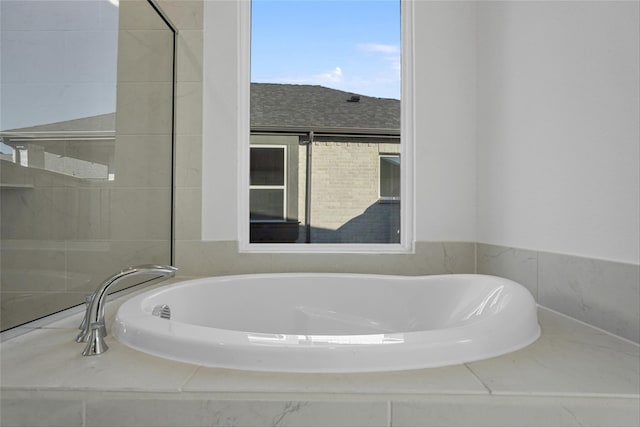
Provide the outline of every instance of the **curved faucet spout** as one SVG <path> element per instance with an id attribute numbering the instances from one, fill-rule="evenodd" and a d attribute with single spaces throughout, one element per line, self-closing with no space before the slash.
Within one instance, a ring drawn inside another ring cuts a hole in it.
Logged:
<path id="1" fill-rule="evenodd" d="M 173 277 L 178 269 L 176 267 L 165 265 L 142 265 L 125 269 L 106 280 L 97 288 L 92 297 L 88 303 L 83 323 L 84 327 L 75 340 L 78 342 L 86 342 L 90 341 L 92 334 L 92 324 L 96 330 L 95 325 L 101 325 L 100 329 L 95 331 L 102 338 L 107 335 L 106 329 L 104 325 L 104 308 L 109 289 L 116 284 L 128 277 L 140 275 L 154 275 L 166 278 Z M 100 354 L 100 352 L 91 352 L 91 354 Z"/>

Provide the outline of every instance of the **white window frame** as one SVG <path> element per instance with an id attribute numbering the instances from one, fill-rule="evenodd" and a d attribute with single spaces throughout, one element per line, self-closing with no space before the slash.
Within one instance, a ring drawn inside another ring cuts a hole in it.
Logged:
<path id="1" fill-rule="evenodd" d="M 238 235 L 240 252 L 273 253 L 415 253 L 414 156 L 414 115 L 415 111 L 413 86 L 414 78 L 414 0 L 400 0 L 401 6 L 401 140 L 400 148 L 401 168 L 401 230 L 400 243 L 376 244 L 321 244 L 279 243 L 275 244 L 259 243 L 250 243 L 249 198 L 250 114 L 250 59 L 251 37 L 251 1 L 237 1 L 238 13 L 238 94 L 238 157 L 239 161 L 238 174 Z"/>
<path id="2" fill-rule="evenodd" d="M 258 149 L 271 148 L 283 149 L 283 164 L 284 168 L 283 185 L 249 185 L 249 190 L 260 190 L 277 189 L 283 191 L 283 202 L 282 219 L 276 219 L 270 220 L 266 219 L 258 220 L 250 220 L 250 222 L 259 222 L 263 223 L 267 222 L 278 223 L 282 223 L 287 221 L 288 201 L 287 193 L 288 189 L 287 185 L 288 181 L 288 153 L 286 145 L 258 144 L 250 144 L 250 148 L 249 151 L 254 148 Z"/>
<path id="3" fill-rule="evenodd" d="M 400 154 L 379 154 L 378 159 L 379 164 L 378 177 L 378 199 L 385 201 L 400 201 L 402 192 L 402 175 L 401 178 L 401 185 L 400 196 L 382 196 L 381 191 L 381 181 L 382 177 L 381 158 L 399 158 L 401 163 L 402 161 Z"/>

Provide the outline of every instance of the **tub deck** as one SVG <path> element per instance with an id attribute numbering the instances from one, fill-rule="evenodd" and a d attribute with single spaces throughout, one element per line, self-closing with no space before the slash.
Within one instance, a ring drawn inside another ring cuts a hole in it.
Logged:
<path id="1" fill-rule="evenodd" d="M 74 342 L 79 315 L 4 341 L 0 349 L 2 406 L 1 425 L 148 425 L 351 425 L 355 426 L 450 425 L 601 425 L 640 425 L 640 350 L 638 345 L 540 307 L 538 315 L 543 332 L 539 340 L 519 351 L 487 360 L 448 367 L 396 372 L 352 374 L 298 374 L 251 372 L 202 367 L 166 360 L 135 351 L 108 336 L 109 351 L 98 357 L 81 357 L 82 345 Z M 108 325 L 121 301 L 115 301 L 107 306 Z"/>

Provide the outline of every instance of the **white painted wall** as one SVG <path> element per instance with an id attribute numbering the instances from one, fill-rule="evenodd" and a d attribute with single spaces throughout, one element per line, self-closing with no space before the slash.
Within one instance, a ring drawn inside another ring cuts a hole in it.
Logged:
<path id="1" fill-rule="evenodd" d="M 639 2 L 487 2 L 478 5 L 478 181 L 478 238 L 480 242 L 635 263 L 639 262 L 640 229 L 639 76 Z"/>
<path id="2" fill-rule="evenodd" d="M 640 259 L 639 142 L 639 2 L 481 2 L 415 1 L 415 193 L 416 241 L 472 241 L 635 263 Z M 238 166 L 234 156 L 237 151 L 237 89 L 238 75 L 237 4 L 231 1 L 205 2 L 205 71 L 203 165 L 203 240 L 238 240 Z"/>
<path id="3" fill-rule="evenodd" d="M 202 240 L 225 241 L 238 241 L 238 195 L 240 191 L 238 183 L 238 143 L 239 139 L 238 112 L 238 90 L 240 53 L 238 35 L 239 9 L 236 1 L 204 1 L 203 92 L 202 202 Z"/>
<path id="4" fill-rule="evenodd" d="M 476 23 L 476 2 L 436 1 L 415 1 L 415 80 L 414 84 L 415 108 L 415 177 L 416 241 L 475 241 L 476 196 L 475 191 L 476 163 L 475 135 L 476 95 L 475 45 Z"/>
<path id="5" fill-rule="evenodd" d="M 415 4 L 415 106 L 416 110 L 415 143 L 416 241 L 475 241 L 475 4 L 471 2 L 417 2 Z M 237 94 L 239 54 L 237 34 L 237 4 L 232 1 L 206 1 L 205 5 L 204 64 L 203 187 L 202 240 L 238 240 L 238 219 L 237 205 L 238 183 L 238 165 L 235 159 L 239 131 Z"/>

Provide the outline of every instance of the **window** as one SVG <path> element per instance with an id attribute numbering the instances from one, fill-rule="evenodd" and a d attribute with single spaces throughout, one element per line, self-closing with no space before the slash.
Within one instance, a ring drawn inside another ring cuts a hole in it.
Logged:
<path id="1" fill-rule="evenodd" d="M 400 155 L 381 155 L 379 159 L 380 166 L 379 173 L 379 195 L 382 200 L 400 200 Z"/>
<path id="2" fill-rule="evenodd" d="M 250 221 L 284 221 L 286 217 L 286 171 L 286 146 L 252 146 L 250 150 Z"/>
<path id="3" fill-rule="evenodd" d="M 241 194 L 239 201 L 240 248 L 244 251 L 296 252 L 409 252 L 413 250 L 413 218 L 412 121 L 412 2 L 403 0 L 323 1 L 294 2 L 266 0 L 253 0 L 240 8 L 241 21 L 246 26 L 239 36 L 241 47 L 247 58 L 241 58 L 240 127 L 248 133 L 241 135 L 239 151 L 242 168 L 240 172 Z M 330 34 L 305 31 L 297 24 L 330 17 Z M 390 92 L 376 92 L 368 83 L 393 81 Z M 280 145 L 275 138 L 298 138 L 296 143 L 270 150 Z M 286 226 L 297 229 L 296 234 L 283 239 L 278 235 Z M 275 139 L 259 147 L 255 141 L 257 137 Z M 379 72 L 385 64 L 388 74 Z M 345 19 L 357 15 L 359 20 Z"/>

